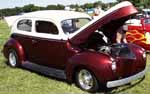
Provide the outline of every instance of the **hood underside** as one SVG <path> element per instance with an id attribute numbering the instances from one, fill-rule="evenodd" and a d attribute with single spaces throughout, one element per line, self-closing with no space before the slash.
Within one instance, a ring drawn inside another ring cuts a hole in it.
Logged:
<path id="1" fill-rule="evenodd" d="M 97 30 L 99 30 L 103 31 L 103 32 L 109 39 L 113 39 L 112 38 L 116 33 L 116 32 L 120 26 L 122 26 L 125 22 L 126 21 L 133 15 L 134 15 L 138 12 L 134 6 L 129 2 L 128 1 L 124 1 L 124 2 L 118 4 L 108 10 L 109 11 L 103 12 L 105 13 L 101 15 L 96 19 L 94 19 L 85 26 L 86 27 L 81 28 L 81 31 L 80 31 L 74 36 L 70 39 L 71 41 L 74 45 L 78 45 L 82 43 L 86 42 L 90 35 Z"/>

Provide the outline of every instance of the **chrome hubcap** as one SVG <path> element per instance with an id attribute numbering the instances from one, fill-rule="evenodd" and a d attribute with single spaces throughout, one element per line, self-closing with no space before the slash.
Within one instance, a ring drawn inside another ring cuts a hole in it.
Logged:
<path id="1" fill-rule="evenodd" d="M 9 57 L 9 62 L 11 65 L 12 66 L 16 66 L 16 62 L 17 63 L 15 54 L 12 52 L 10 52 Z"/>
<path id="2" fill-rule="evenodd" d="M 81 69 L 78 75 L 79 83 L 82 88 L 87 90 L 92 88 L 93 86 L 93 78 L 90 72 L 84 69 L 82 71 Z"/>

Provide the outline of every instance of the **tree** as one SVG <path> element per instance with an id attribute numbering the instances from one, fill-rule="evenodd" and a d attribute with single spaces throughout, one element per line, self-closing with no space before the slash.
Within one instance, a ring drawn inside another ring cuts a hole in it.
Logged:
<path id="1" fill-rule="evenodd" d="M 0 17 L 7 16 L 18 15 L 22 13 L 30 12 L 40 10 L 64 10 L 65 6 L 60 4 L 54 5 L 49 5 L 46 7 L 42 7 L 36 6 L 33 4 L 28 4 L 30 5 L 26 5 L 22 7 L 9 8 L 1 9 L 0 10 Z M 87 9 L 94 8 L 94 3 L 93 3 L 86 3 L 82 5 L 74 4 L 70 5 L 70 7 L 76 9 L 74 10 L 78 11 L 81 9 L 85 9 L 83 10 Z M 109 6 L 113 5 L 115 3 L 109 4 L 104 4 L 103 2 L 99 1 L 98 2 L 94 2 L 97 3 L 103 8 L 101 9 L 105 9 Z M 143 0 L 148 3 L 147 4 L 143 3 L 144 6 L 147 7 L 148 7 L 149 3 L 150 4 L 149 0 Z M 122 0 L 117 0 L 120 1 Z M 131 0 L 133 1 L 135 0 Z"/>
<path id="2" fill-rule="evenodd" d="M 149 4 L 150 6 L 150 0 L 130 0 L 131 3 L 135 6 L 139 8 L 140 7 L 146 8 L 150 8 Z M 117 0 L 119 2 L 124 1 L 126 0 Z"/>
<path id="3" fill-rule="evenodd" d="M 48 10 L 62 10 L 66 7 L 64 5 L 58 4 L 56 5 L 49 5 L 45 8 Z"/>
<path id="4" fill-rule="evenodd" d="M 30 5 L 25 5 L 23 8 L 23 12 L 30 12 L 40 10 L 40 8 L 36 6 L 32 5 L 34 4 L 28 4 Z"/>
<path id="5" fill-rule="evenodd" d="M 94 7 L 93 3 L 86 3 L 80 7 L 84 8 L 82 9 L 89 9 Z"/>
<path id="6" fill-rule="evenodd" d="M 65 6 L 60 4 L 57 4 L 57 10 L 64 10 Z"/>
<path id="7" fill-rule="evenodd" d="M 142 0 L 142 2 L 141 3 L 144 8 L 150 8 L 150 0 Z"/>

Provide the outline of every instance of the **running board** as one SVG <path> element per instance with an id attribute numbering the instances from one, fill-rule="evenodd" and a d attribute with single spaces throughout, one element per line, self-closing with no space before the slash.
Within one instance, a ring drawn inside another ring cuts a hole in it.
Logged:
<path id="1" fill-rule="evenodd" d="M 66 76 L 64 70 L 54 69 L 56 68 L 51 68 L 44 66 L 29 62 L 30 61 L 26 61 L 22 63 L 22 66 L 26 68 L 34 71 L 39 72 L 48 76 L 56 77 L 57 78 L 62 79 L 66 79 Z"/>

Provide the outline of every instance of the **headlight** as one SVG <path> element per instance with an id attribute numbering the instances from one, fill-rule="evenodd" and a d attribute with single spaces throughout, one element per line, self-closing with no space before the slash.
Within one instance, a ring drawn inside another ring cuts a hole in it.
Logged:
<path id="1" fill-rule="evenodd" d="M 144 50 L 143 54 L 143 58 L 146 58 L 146 52 Z"/>
<path id="2" fill-rule="evenodd" d="M 116 66 L 116 62 L 114 61 L 112 61 L 112 66 L 111 66 L 113 71 L 115 71 L 117 67 Z"/>
<path id="3" fill-rule="evenodd" d="M 142 48 L 141 47 L 142 51 L 146 51 L 144 50 L 146 49 Z"/>
<path id="4" fill-rule="evenodd" d="M 111 57 L 112 64 L 111 62 L 111 67 L 113 71 L 115 71 L 117 67 L 116 64 L 115 60 L 112 58 Z"/>
<path id="5" fill-rule="evenodd" d="M 143 48 L 139 51 L 141 55 L 142 53 L 143 55 L 142 54 L 143 58 L 146 58 L 146 52 L 144 48 Z"/>

